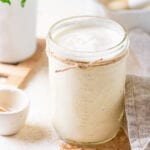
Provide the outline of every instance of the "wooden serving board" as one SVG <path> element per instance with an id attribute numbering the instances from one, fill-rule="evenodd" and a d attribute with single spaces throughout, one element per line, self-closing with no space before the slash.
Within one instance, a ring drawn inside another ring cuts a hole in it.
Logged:
<path id="1" fill-rule="evenodd" d="M 37 49 L 34 55 L 30 58 L 24 61 L 17 64 L 8 64 L 0 63 L 0 78 L 4 80 L 1 80 L 0 84 L 11 85 L 15 86 L 20 88 L 21 86 L 22 88 L 23 84 L 28 76 L 34 69 L 37 64 L 40 60 L 44 53 L 45 47 L 45 40 L 43 39 L 37 39 Z"/>

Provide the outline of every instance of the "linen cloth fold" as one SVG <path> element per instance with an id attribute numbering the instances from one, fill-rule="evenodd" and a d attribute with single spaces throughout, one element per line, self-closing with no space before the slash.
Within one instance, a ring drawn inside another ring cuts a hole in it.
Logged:
<path id="1" fill-rule="evenodd" d="M 131 40 L 130 47 L 130 53 L 129 60 L 130 70 L 128 70 L 128 74 L 126 84 L 125 105 L 126 115 L 127 125 L 128 135 L 132 150 L 150 150 L 150 35 L 147 33 L 139 29 L 133 29 L 129 34 L 130 42 Z M 124 122 L 124 128 L 126 131 L 126 122 Z"/>
<path id="2" fill-rule="evenodd" d="M 128 134 L 131 146 L 133 150 L 150 150 L 150 78 L 144 77 L 144 78 L 136 76 L 129 76 L 127 77 L 126 88 L 126 93 L 125 97 L 126 101 L 125 100 L 126 113 L 128 130 Z"/>

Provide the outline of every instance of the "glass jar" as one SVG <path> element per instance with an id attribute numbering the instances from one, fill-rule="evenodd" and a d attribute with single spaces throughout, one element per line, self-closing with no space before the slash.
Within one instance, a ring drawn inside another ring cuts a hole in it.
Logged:
<path id="1" fill-rule="evenodd" d="M 74 17 L 62 20 L 53 25 L 50 29 L 47 39 L 47 53 L 49 60 L 50 86 L 51 97 L 52 105 L 51 109 L 52 113 L 52 121 L 53 125 L 60 137 L 69 143 L 80 145 L 91 145 L 103 143 L 108 141 L 115 137 L 119 129 L 124 112 L 124 90 L 126 75 L 126 62 L 128 51 L 128 43 L 129 43 L 127 35 L 123 28 L 117 23 L 109 19 L 91 16 L 80 16 L 78 17 Z"/>

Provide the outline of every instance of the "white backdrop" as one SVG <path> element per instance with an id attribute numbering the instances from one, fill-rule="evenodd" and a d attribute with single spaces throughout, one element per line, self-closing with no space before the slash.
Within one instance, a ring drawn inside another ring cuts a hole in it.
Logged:
<path id="1" fill-rule="evenodd" d="M 73 16 L 82 15 L 97 15 L 92 6 L 94 4 L 90 2 L 94 0 L 39 0 L 38 6 L 38 10 L 37 31 L 37 36 L 45 37 L 45 36 L 47 33 L 48 29 L 50 25 L 51 24 L 56 21 L 62 18 Z M 104 14 L 103 9 L 102 12 L 99 14 L 103 16 Z"/>

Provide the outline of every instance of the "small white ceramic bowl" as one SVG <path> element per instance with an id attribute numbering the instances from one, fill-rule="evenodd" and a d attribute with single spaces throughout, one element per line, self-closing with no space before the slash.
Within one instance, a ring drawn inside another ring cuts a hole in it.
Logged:
<path id="1" fill-rule="evenodd" d="M 100 16 L 102 15 L 102 10 L 105 11 L 106 16 L 116 21 L 122 25 L 122 26 L 126 28 L 126 30 L 130 30 L 134 28 L 140 28 L 144 30 L 145 31 L 150 33 L 150 8 L 144 9 L 136 9 L 122 10 L 118 10 L 116 11 L 110 10 L 103 5 L 101 4 L 99 0 L 87 0 L 88 3 L 86 4 L 90 5 L 92 11 L 94 11 L 94 14 Z"/>
<path id="2" fill-rule="evenodd" d="M 29 105 L 29 100 L 25 93 L 21 90 L 11 86 L 3 86 L 5 87 L 0 87 L 0 106 L 2 110 L 3 108 L 7 111 L 4 112 L 0 111 L 0 135 L 12 135 L 18 132 L 23 126 L 27 117 Z"/>

